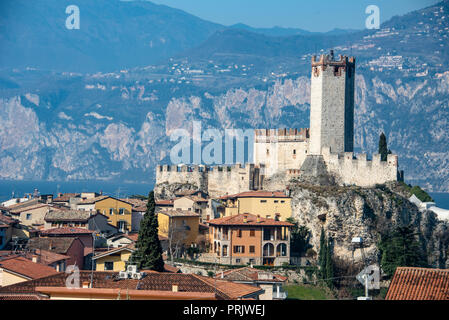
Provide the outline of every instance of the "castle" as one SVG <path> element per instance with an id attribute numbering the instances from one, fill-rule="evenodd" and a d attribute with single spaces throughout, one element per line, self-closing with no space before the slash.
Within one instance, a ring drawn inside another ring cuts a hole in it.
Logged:
<path id="1" fill-rule="evenodd" d="M 332 50 L 329 55 L 321 55 L 320 60 L 312 57 L 311 94 L 310 129 L 255 129 L 254 146 L 254 159 L 253 164 L 225 166 L 180 166 L 158 165 L 156 171 L 156 185 L 168 183 L 192 184 L 214 196 L 237 193 L 245 191 L 264 189 L 264 180 L 281 173 L 289 179 L 301 179 L 307 177 L 332 176 L 339 185 L 353 185 L 368 187 L 402 179 L 402 174 L 398 170 L 398 156 L 393 154 L 388 155 L 387 161 L 381 161 L 381 156 L 376 153 L 370 161 L 365 153 L 356 157 L 353 151 L 354 145 L 354 116 L 355 58 L 341 55 L 337 61 Z"/>

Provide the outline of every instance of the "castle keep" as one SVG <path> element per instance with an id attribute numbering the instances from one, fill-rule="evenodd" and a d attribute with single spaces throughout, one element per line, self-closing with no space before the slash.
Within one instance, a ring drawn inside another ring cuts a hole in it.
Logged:
<path id="1" fill-rule="evenodd" d="M 192 184 L 214 196 L 263 189 L 264 180 L 275 175 L 285 175 L 288 180 L 294 178 L 298 179 L 330 175 L 340 185 L 355 185 L 367 187 L 391 181 L 397 181 L 400 175 L 398 171 L 398 155 L 389 154 L 387 161 L 382 161 L 378 153 L 370 161 L 365 153 L 357 156 L 353 153 L 354 145 L 354 120 L 355 58 L 343 56 L 336 60 L 332 50 L 329 55 L 321 55 L 320 59 L 312 58 L 310 128 L 302 129 L 256 129 L 253 149 L 254 159 L 253 164 L 225 166 L 158 166 L 156 170 L 156 184 Z"/>

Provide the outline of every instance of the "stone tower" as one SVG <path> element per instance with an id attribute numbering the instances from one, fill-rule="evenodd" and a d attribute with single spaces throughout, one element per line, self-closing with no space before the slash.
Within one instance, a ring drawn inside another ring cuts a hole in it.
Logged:
<path id="1" fill-rule="evenodd" d="M 354 93 L 355 61 L 355 57 L 340 56 L 339 60 L 335 60 L 333 51 L 332 49 L 329 55 L 321 55 L 320 60 L 317 61 L 315 55 L 312 59 L 311 94 L 310 133 L 310 154 L 315 155 L 320 155 L 323 147 L 330 147 L 332 153 L 353 152 L 354 138 Z"/>

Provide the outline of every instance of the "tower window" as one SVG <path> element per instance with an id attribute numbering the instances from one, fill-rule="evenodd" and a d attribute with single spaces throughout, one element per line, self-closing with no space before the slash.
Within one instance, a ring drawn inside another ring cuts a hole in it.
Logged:
<path id="1" fill-rule="evenodd" d="M 293 155 L 296 155 L 296 150 L 294 148 L 293 153 Z"/>
<path id="2" fill-rule="evenodd" d="M 269 149 L 267 149 L 266 152 L 267 155 L 269 155 Z"/>

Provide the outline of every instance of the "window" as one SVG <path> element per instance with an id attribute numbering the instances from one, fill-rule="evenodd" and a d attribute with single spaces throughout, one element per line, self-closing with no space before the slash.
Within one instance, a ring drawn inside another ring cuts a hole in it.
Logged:
<path id="1" fill-rule="evenodd" d="M 245 247 L 243 246 L 234 246 L 234 253 L 242 253 L 242 255 L 245 251 Z"/>
<path id="2" fill-rule="evenodd" d="M 252 229 L 250 231 L 250 237 L 255 237 L 255 231 L 256 230 Z"/>
<path id="3" fill-rule="evenodd" d="M 105 262 L 104 267 L 105 271 L 112 271 L 114 269 L 113 264 L 114 266 L 114 262 Z"/>
<path id="4" fill-rule="evenodd" d="M 281 203 L 285 203 L 285 200 L 281 200 Z"/>
<path id="5" fill-rule="evenodd" d="M 32 214 L 28 214 L 30 213 L 26 214 L 26 220 L 31 220 L 32 216 Z"/>
<path id="6" fill-rule="evenodd" d="M 113 208 L 110 208 L 109 210 L 109 214 L 112 215 L 113 215 Z"/>
<path id="7" fill-rule="evenodd" d="M 278 203 L 280 201 L 278 200 L 274 200 L 274 203 Z"/>
<path id="8" fill-rule="evenodd" d="M 126 227 L 126 221 L 119 221 L 118 224 L 119 231 L 123 233 L 124 231 L 125 233 Z"/>
<path id="9" fill-rule="evenodd" d="M 249 249 L 250 254 L 251 253 L 255 253 L 255 246 L 250 246 Z"/>
<path id="10" fill-rule="evenodd" d="M 296 150 L 294 148 L 293 153 L 293 155 L 296 155 Z"/>
<path id="11" fill-rule="evenodd" d="M 249 262 L 251 265 L 255 263 L 255 259 L 249 259 Z"/>
<path id="12" fill-rule="evenodd" d="M 266 151 L 267 156 L 268 155 L 270 154 L 269 149 L 266 150 Z"/>
<path id="13" fill-rule="evenodd" d="M 241 259 L 236 259 L 236 263 L 241 263 Z"/>
<path id="14" fill-rule="evenodd" d="M 119 210 L 119 214 L 122 215 L 126 214 L 125 213 L 125 208 L 120 208 Z"/>
<path id="15" fill-rule="evenodd" d="M 267 200 L 260 200 L 260 203 L 267 203 Z"/>
<path id="16" fill-rule="evenodd" d="M 237 231 L 237 237 L 241 238 L 242 236 L 242 230 L 240 229 L 238 230 Z"/>

